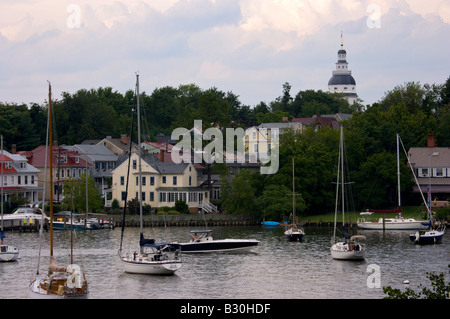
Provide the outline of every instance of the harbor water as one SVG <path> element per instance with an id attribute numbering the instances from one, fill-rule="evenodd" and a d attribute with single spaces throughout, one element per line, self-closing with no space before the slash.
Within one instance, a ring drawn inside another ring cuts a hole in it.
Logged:
<path id="1" fill-rule="evenodd" d="M 414 245 L 409 239 L 410 231 L 357 231 L 367 238 L 367 253 L 365 261 L 346 261 L 332 260 L 330 252 L 330 242 L 333 231 L 331 227 L 306 226 L 304 242 L 286 242 L 282 228 L 267 228 L 260 226 L 239 226 L 227 227 L 208 227 L 214 230 L 214 238 L 258 239 L 260 245 L 250 252 L 191 254 L 182 254 L 183 266 L 172 276 L 151 276 L 125 273 L 118 256 L 121 233 L 121 228 L 90 231 L 77 231 L 74 240 L 74 263 L 83 266 L 89 286 L 91 299 L 286 299 L 381 299 L 386 296 L 383 292 L 384 285 L 403 290 L 407 287 L 417 291 L 419 286 L 432 287 L 426 272 L 448 273 L 450 260 L 450 237 L 447 230 L 442 244 L 427 246 Z M 39 233 L 6 232 L 6 242 L 17 245 L 20 250 L 20 260 L 13 262 L 0 264 L 0 299 L 26 299 L 30 297 L 28 285 L 35 276 L 38 266 Z M 185 242 L 189 240 L 191 227 L 145 227 L 144 236 L 154 238 L 158 241 Z M 70 231 L 54 231 L 54 254 L 59 264 L 70 264 Z M 139 228 L 127 227 L 124 234 L 123 250 L 136 250 L 139 236 Z M 40 273 L 45 272 L 48 265 L 49 249 L 49 232 L 44 232 L 40 263 Z M 405 280 L 409 281 L 408 285 L 403 284 Z"/>

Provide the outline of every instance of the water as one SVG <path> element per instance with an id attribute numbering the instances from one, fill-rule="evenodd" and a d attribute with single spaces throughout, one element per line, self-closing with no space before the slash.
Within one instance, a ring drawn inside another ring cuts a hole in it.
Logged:
<path id="1" fill-rule="evenodd" d="M 117 254 L 120 241 L 120 229 L 93 231 L 78 231 L 74 244 L 74 253 L 83 257 L 72 262 L 84 266 L 90 290 L 90 298 L 103 299 L 299 299 L 380 299 L 385 297 L 381 287 L 388 286 L 404 290 L 403 280 L 409 280 L 409 287 L 417 291 L 420 284 L 430 288 L 430 280 L 425 276 L 427 272 L 448 273 L 450 236 L 447 230 L 442 245 L 420 246 L 412 244 L 409 239 L 410 231 L 357 231 L 367 237 L 367 253 L 365 261 L 340 261 L 332 259 L 329 251 L 332 228 L 311 226 L 305 228 L 305 237 L 302 243 L 290 243 L 285 240 L 282 229 L 270 229 L 252 226 L 248 227 L 212 227 L 216 239 L 232 238 L 260 240 L 260 244 L 253 252 L 237 253 L 183 254 L 183 267 L 173 276 L 164 277 L 130 274 L 124 272 Z M 39 235 L 35 233 L 8 233 L 6 240 L 17 245 L 20 250 L 20 258 L 18 262 L 0 264 L 0 299 L 29 299 L 29 283 L 36 273 L 38 256 Z M 145 235 L 161 241 L 188 241 L 191 228 L 183 227 L 165 228 L 144 228 Z M 54 231 L 54 251 L 59 264 L 69 264 L 69 231 Z M 123 249 L 136 248 L 139 228 L 126 228 Z M 48 262 L 48 231 L 44 235 L 41 263 L 41 271 L 45 273 Z M 380 287 L 372 287 L 377 281 L 367 280 L 372 273 L 370 264 L 379 266 Z"/>

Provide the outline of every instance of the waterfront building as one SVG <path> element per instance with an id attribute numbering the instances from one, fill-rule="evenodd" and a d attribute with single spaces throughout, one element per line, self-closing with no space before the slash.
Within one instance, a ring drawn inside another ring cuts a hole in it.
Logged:
<path id="1" fill-rule="evenodd" d="M 24 197 L 29 204 L 37 204 L 39 201 L 38 192 L 43 190 L 38 183 L 38 177 L 40 173 L 40 170 L 28 163 L 27 158 L 18 154 L 12 154 L 5 150 L 3 150 L 3 158 L 0 159 L 0 163 L 3 163 L 3 181 L 0 180 L 3 184 L 3 188 L 4 202 L 7 203 L 12 196 L 19 196 Z"/>
<path id="2" fill-rule="evenodd" d="M 408 156 L 416 176 L 422 192 L 425 196 L 430 195 L 431 207 L 443 206 L 447 206 L 450 195 L 450 147 L 439 147 L 436 145 L 434 135 L 430 134 L 427 138 L 427 147 L 413 147 L 408 150 Z M 413 192 L 419 192 L 419 187 L 415 184 L 413 188 Z"/>
<path id="3" fill-rule="evenodd" d="M 50 185 L 50 172 L 48 163 L 47 165 L 47 170 L 45 161 L 46 157 L 47 149 L 45 145 L 39 146 L 31 151 L 19 151 L 17 153 L 23 156 L 27 159 L 29 164 L 39 169 L 38 182 L 38 186 L 40 190 L 39 197 L 42 201 L 42 191 L 44 188 L 45 181 L 47 181 L 45 196 L 45 201 L 50 200 L 50 191 L 53 191 L 53 200 L 56 202 L 61 202 L 64 197 L 63 190 L 64 182 L 73 179 L 78 179 L 89 170 L 92 165 L 88 163 L 75 152 L 59 146 L 54 141 L 52 149 L 52 163 L 53 185 Z"/>
<path id="4" fill-rule="evenodd" d="M 152 209 L 170 206 L 174 206 L 177 200 L 185 201 L 191 212 L 197 212 L 203 208 L 210 207 L 208 190 L 197 186 L 197 172 L 194 163 L 183 163 L 163 162 L 155 154 L 149 153 L 144 150 L 141 156 L 141 174 L 142 180 L 139 182 L 139 159 L 138 154 L 132 153 L 129 161 L 127 155 L 121 156 L 118 161 L 117 167 L 112 171 L 112 198 L 118 200 L 120 207 L 124 207 L 125 200 L 130 200 L 134 198 L 139 198 L 139 186 L 142 182 L 142 201 L 144 205 L 151 205 Z M 126 191 L 128 169 L 128 163 L 130 163 L 130 167 L 128 187 L 128 195 Z"/>

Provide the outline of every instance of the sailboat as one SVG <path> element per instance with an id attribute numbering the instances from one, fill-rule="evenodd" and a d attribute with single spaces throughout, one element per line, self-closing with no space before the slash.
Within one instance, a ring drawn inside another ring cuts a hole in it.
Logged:
<path id="1" fill-rule="evenodd" d="M 304 230 L 296 225 L 295 210 L 295 193 L 294 172 L 294 158 L 292 158 L 292 170 L 293 190 L 293 214 L 292 212 L 293 218 L 292 224 L 284 233 L 288 241 L 302 241 L 304 234 Z"/>
<path id="2" fill-rule="evenodd" d="M 163 243 L 156 243 L 154 239 L 145 239 L 143 232 L 143 219 L 142 186 L 142 182 L 139 183 L 140 215 L 140 228 L 139 251 L 135 251 L 131 253 L 126 253 L 122 251 L 122 235 L 119 250 L 119 256 L 124 266 L 125 272 L 139 274 L 162 275 L 171 275 L 182 266 L 180 255 L 181 250 L 179 244 Z M 139 181 L 142 181 L 141 160 L 141 148 L 140 115 L 139 74 L 136 74 L 137 117 L 138 129 L 137 127 L 139 151 L 138 155 L 139 161 L 138 165 L 139 171 Z M 122 223 L 122 234 L 124 230 L 124 223 Z M 128 191 L 128 180 L 127 182 L 127 193 Z M 129 155 L 131 157 L 131 148 Z M 123 213 L 125 217 L 125 208 Z"/>
<path id="3" fill-rule="evenodd" d="M 410 167 L 425 205 L 427 209 L 427 213 L 429 218 L 429 222 L 427 224 L 428 229 L 424 230 L 418 230 L 414 233 L 410 235 L 410 239 L 414 244 L 425 245 L 433 244 L 437 244 L 441 243 L 445 232 L 446 224 L 440 224 L 434 229 L 433 224 L 431 206 L 431 183 L 429 183 L 428 188 L 428 201 L 426 202 L 422 192 L 411 164 L 408 156 L 408 163 Z M 431 174 L 429 174 L 429 179 L 431 178 Z M 430 155 L 429 157 L 429 165 L 430 163 Z"/>
<path id="4" fill-rule="evenodd" d="M 413 218 L 406 218 L 402 217 L 400 184 L 400 170 L 399 151 L 400 137 L 397 133 L 397 180 L 398 202 L 398 207 L 393 210 L 373 210 L 365 212 L 361 212 L 362 218 L 358 219 L 357 224 L 358 228 L 372 230 L 422 230 L 427 228 L 427 221 L 421 220 L 417 220 Z M 376 221 L 366 220 L 364 216 L 369 216 L 373 213 L 392 214 L 399 214 L 393 218 L 380 218 Z"/>
<path id="5" fill-rule="evenodd" d="M 71 228 L 70 259 L 70 264 L 67 266 L 58 265 L 54 257 L 53 244 L 53 178 L 52 157 L 53 153 L 52 144 L 52 114 L 51 91 L 51 85 L 49 82 L 49 99 L 48 122 L 48 156 L 47 153 L 45 162 L 47 165 L 47 155 L 50 159 L 49 169 L 50 173 L 50 183 L 51 187 L 50 192 L 50 258 L 49 262 L 48 273 L 41 275 L 39 271 L 39 266 L 40 260 L 38 262 L 38 266 L 35 278 L 31 281 L 29 286 L 32 298 L 54 298 L 58 299 L 79 298 L 88 298 L 88 286 L 83 268 L 73 263 L 73 232 Z M 42 227 L 43 223 L 41 223 L 40 234 L 40 238 L 42 238 Z M 39 259 L 40 259 L 40 247 L 39 248 Z"/>
<path id="6" fill-rule="evenodd" d="M 348 260 L 364 260 L 365 256 L 366 250 L 363 244 L 358 241 L 361 240 L 365 240 L 365 236 L 358 235 L 352 236 L 343 229 L 341 232 L 344 238 L 344 241 L 336 241 L 337 220 L 339 193 L 339 182 L 341 186 L 342 223 L 344 228 L 345 222 L 344 210 L 345 212 L 344 189 L 345 180 L 344 175 L 344 141 L 343 128 L 341 125 L 340 134 L 340 144 L 338 162 L 336 194 L 335 212 L 334 229 L 330 250 L 333 259 Z"/>
<path id="7" fill-rule="evenodd" d="M 1 220 L 0 243 L 0 262 L 16 261 L 19 255 L 19 251 L 17 247 L 4 243 L 4 237 L 5 239 L 3 224 L 3 208 L 4 196 L 3 192 L 4 188 L 4 175 L 3 177 L 4 169 L 3 144 L 3 137 L 4 136 L 0 135 L 1 145 L 1 155 L 0 153 L 1 161 L 0 163 L 1 167 L 1 174 L 0 178 L 1 188 L 1 192 L 0 196 L 1 196 L 0 202 L 1 210 Z"/>

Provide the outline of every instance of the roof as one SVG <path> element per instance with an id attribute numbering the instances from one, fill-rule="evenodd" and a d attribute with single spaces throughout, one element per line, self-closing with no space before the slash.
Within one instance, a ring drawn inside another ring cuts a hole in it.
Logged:
<path id="1" fill-rule="evenodd" d="M 450 168 L 450 147 L 413 147 L 409 149 L 408 154 L 410 157 L 410 161 L 414 167 L 445 167 Z"/>
<path id="2" fill-rule="evenodd" d="M 118 155 L 114 153 L 106 147 L 102 145 L 78 144 L 71 147 L 70 150 L 75 151 L 81 155 L 85 154 L 86 155 L 90 157 L 93 161 L 99 161 L 103 162 L 108 161 L 116 161 L 118 157 Z M 80 150 L 80 152 L 77 151 Z"/>
<path id="3" fill-rule="evenodd" d="M 356 85 L 356 82 L 352 75 L 346 74 L 334 74 L 330 79 L 328 83 L 328 85 Z"/>
<path id="4" fill-rule="evenodd" d="M 66 149 L 57 145 L 53 145 L 52 152 L 52 158 L 53 165 L 58 165 L 61 167 L 81 167 L 92 166 L 92 164 L 86 163 L 86 161 L 82 159 L 78 153 Z M 28 159 L 28 163 L 36 167 L 44 167 L 45 165 L 46 145 L 42 145 L 37 147 L 31 151 L 21 152 L 17 153 L 24 156 Z M 57 159 L 61 156 L 67 157 L 67 161 L 58 163 Z M 78 158 L 78 162 L 76 162 L 76 158 Z"/>
<path id="5" fill-rule="evenodd" d="M 19 154 L 12 154 L 7 151 L 3 150 L 3 162 L 8 162 L 12 163 L 11 168 L 7 169 L 4 166 L 3 173 L 7 174 L 8 173 L 38 173 L 41 171 L 33 166 L 34 165 L 29 164 L 27 158 Z M 0 163 L 1 161 L 1 152 L 0 154 Z M 20 165 L 24 163 L 27 165 Z"/>

